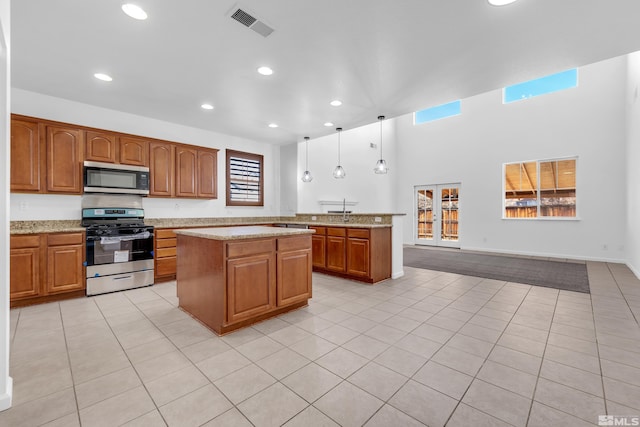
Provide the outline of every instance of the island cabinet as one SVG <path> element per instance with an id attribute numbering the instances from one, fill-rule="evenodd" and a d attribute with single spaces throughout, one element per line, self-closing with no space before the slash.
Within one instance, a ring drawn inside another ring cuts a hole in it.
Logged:
<path id="1" fill-rule="evenodd" d="M 176 235 L 173 229 L 155 229 L 154 244 L 155 245 L 154 252 L 155 265 L 154 274 L 154 281 L 157 283 L 176 279 L 176 266 L 177 244 Z"/>
<path id="2" fill-rule="evenodd" d="M 85 259 L 85 241 L 83 232 L 72 232 L 68 233 L 50 233 L 40 234 L 10 235 L 10 297 L 11 307 L 19 306 L 50 301 L 63 298 L 80 296 L 85 294 L 85 277 L 83 264 Z"/>
<path id="3" fill-rule="evenodd" d="M 375 283 L 391 277 L 391 227 L 345 227 L 333 226 L 329 227 L 317 226 L 309 227 L 315 230 L 313 237 L 313 270 L 320 272 L 371 283 Z"/>
<path id="4" fill-rule="evenodd" d="M 305 306 L 312 293 L 311 234 L 293 234 L 267 227 L 252 226 L 248 227 L 229 227 L 205 229 L 178 230 L 177 293 L 180 307 L 220 335 L 299 307 Z M 259 230 L 247 238 L 219 240 L 230 229 L 238 229 L 241 234 L 247 229 Z M 201 230 L 207 230 L 219 238 L 198 237 L 203 235 Z M 265 234 L 269 237 L 255 237 Z"/>

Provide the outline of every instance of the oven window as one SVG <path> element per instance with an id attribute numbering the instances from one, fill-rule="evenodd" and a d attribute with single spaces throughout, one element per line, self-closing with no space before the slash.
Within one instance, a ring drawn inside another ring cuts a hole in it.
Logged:
<path id="1" fill-rule="evenodd" d="M 132 172 L 122 171 L 97 170 L 87 169 L 87 186 L 94 187 L 127 188 L 125 189 L 136 189 L 137 172 L 130 171 Z"/>
<path id="2" fill-rule="evenodd" d="M 96 238 L 92 240 L 87 240 L 87 265 L 96 265 L 152 259 L 153 259 L 153 238 L 151 234 L 148 238 L 142 238 L 130 240 L 123 240 L 116 238 Z"/>

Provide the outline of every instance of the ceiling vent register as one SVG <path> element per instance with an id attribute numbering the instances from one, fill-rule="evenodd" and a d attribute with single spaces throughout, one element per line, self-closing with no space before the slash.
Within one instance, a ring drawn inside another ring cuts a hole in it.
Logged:
<path id="1" fill-rule="evenodd" d="M 251 29 L 264 37 L 268 36 L 275 30 L 245 11 L 239 8 L 231 15 L 231 18 L 237 21 L 243 25 Z"/>

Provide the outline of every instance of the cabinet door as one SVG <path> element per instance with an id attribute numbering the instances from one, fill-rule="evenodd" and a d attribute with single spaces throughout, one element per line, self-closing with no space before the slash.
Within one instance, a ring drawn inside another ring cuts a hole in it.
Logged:
<path id="1" fill-rule="evenodd" d="M 174 145 L 167 143 L 150 142 L 150 196 L 165 197 L 173 197 L 175 193 L 174 180 L 175 160 Z"/>
<path id="2" fill-rule="evenodd" d="M 41 274 L 42 268 L 40 247 L 29 247 L 29 248 L 10 249 L 10 301 L 32 297 L 39 296 L 41 291 Z M 34 238 L 39 240 L 39 237 L 33 236 Z M 12 243 L 15 238 L 11 237 Z"/>
<path id="3" fill-rule="evenodd" d="M 369 277 L 370 273 L 369 263 L 370 259 L 369 239 L 352 238 L 348 238 L 347 243 L 347 273 L 351 275 L 358 276 Z"/>
<path id="4" fill-rule="evenodd" d="M 142 139 L 123 136 L 119 138 L 119 162 L 122 164 L 140 166 L 149 166 L 149 142 Z"/>
<path id="5" fill-rule="evenodd" d="M 258 255 L 227 260 L 227 317 L 228 323 L 245 320 L 269 311 L 276 306 L 276 275 L 275 256 L 272 252 Z"/>
<path id="6" fill-rule="evenodd" d="M 188 197 L 197 198 L 197 171 L 198 157 L 197 150 L 181 146 L 176 146 L 176 197 Z"/>
<path id="7" fill-rule="evenodd" d="M 40 192 L 44 189 L 43 182 L 44 151 L 41 141 L 39 127 L 38 123 L 23 120 L 13 119 L 11 122 L 11 184 L 10 191 L 17 191 Z"/>
<path id="8" fill-rule="evenodd" d="M 312 269 L 311 250 L 309 249 L 280 253 L 277 256 L 277 306 L 284 306 L 307 300 L 310 296 L 312 279 L 311 274 Z"/>
<path id="9" fill-rule="evenodd" d="M 202 198 L 208 198 L 213 199 L 217 198 L 217 151 L 213 150 L 198 150 L 198 155 L 197 174 L 198 178 L 197 187 L 197 197 Z"/>
<path id="10" fill-rule="evenodd" d="M 330 236 L 326 236 L 326 243 L 327 247 L 326 254 L 326 268 L 329 270 L 339 272 L 346 272 L 346 237 Z"/>
<path id="11" fill-rule="evenodd" d="M 53 294 L 85 289 L 85 278 L 83 272 L 84 247 L 81 243 L 76 245 L 58 246 L 51 246 L 47 248 L 47 276 L 46 289 L 48 294 Z"/>
<path id="12" fill-rule="evenodd" d="M 85 160 L 110 163 L 116 163 L 116 135 L 112 134 L 87 131 L 85 134 Z"/>
<path id="13" fill-rule="evenodd" d="M 82 194 L 82 164 L 83 152 L 82 131 L 77 129 L 48 126 L 46 129 L 46 148 L 47 192 L 59 193 Z"/>
<path id="14" fill-rule="evenodd" d="M 324 236 L 312 235 L 312 257 L 313 267 L 322 268 L 326 268 L 326 237 Z"/>

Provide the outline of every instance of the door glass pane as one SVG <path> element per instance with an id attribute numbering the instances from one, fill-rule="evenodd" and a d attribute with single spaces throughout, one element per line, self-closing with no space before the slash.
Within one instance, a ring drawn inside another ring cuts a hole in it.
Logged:
<path id="1" fill-rule="evenodd" d="M 432 240 L 433 238 L 433 191 L 429 190 L 418 190 L 417 193 L 418 227 L 418 238 Z"/>
<path id="2" fill-rule="evenodd" d="M 459 192 L 458 188 L 443 188 L 441 191 L 441 240 L 446 241 L 458 241 L 458 212 Z"/>

